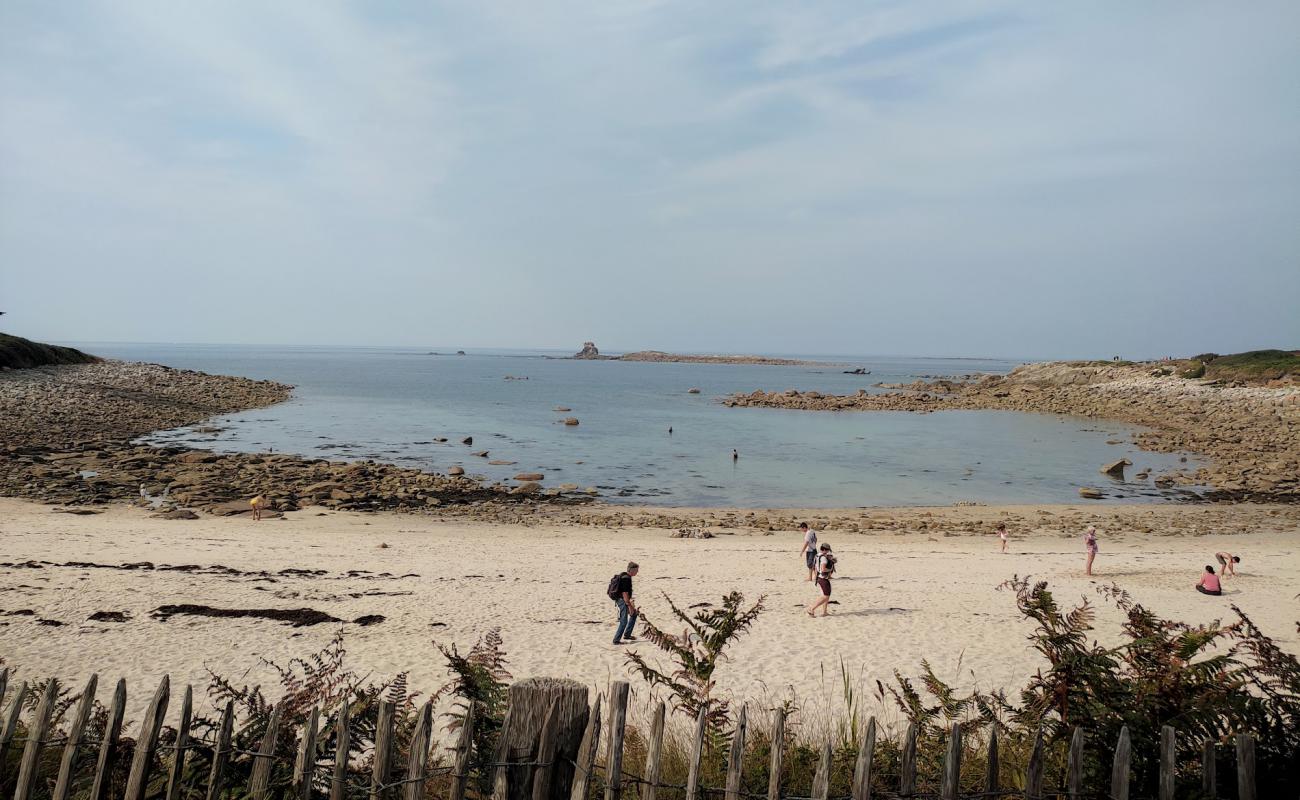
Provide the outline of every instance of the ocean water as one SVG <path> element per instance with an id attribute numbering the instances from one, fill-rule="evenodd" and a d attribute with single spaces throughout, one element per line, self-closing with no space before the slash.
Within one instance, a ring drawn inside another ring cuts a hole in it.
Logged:
<path id="1" fill-rule="evenodd" d="M 735 391 L 798 389 L 847 394 L 879 382 L 908 382 L 924 376 L 1009 372 L 1018 361 L 822 357 L 836 366 L 769 366 L 577 361 L 554 357 L 569 354 L 533 351 L 471 351 L 466 355 L 432 355 L 425 349 L 119 344 L 78 343 L 80 347 L 104 356 L 291 383 L 297 387 L 289 403 L 218 418 L 219 434 L 202 434 L 187 428 L 155 434 L 146 441 L 242 452 L 285 452 L 330 459 L 373 459 L 442 473 L 455 464 L 491 480 L 507 480 L 519 472 L 544 472 L 548 486 L 566 483 L 597 487 L 604 500 L 653 505 L 757 507 L 840 507 L 951 504 L 962 500 L 995 503 L 1079 502 L 1078 486 L 1103 487 L 1110 501 L 1159 500 L 1175 496 L 1144 481 L 1119 482 L 1098 473 L 1100 465 L 1124 457 L 1157 473 L 1182 466 L 1180 455 L 1142 452 L 1130 443 L 1135 428 L 1117 423 L 1055 415 L 987 411 L 895 412 L 817 412 L 723 407 L 716 400 Z M 842 374 L 860 365 L 871 371 L 866 377 Z M 580 419 L 578 427 L 559 423 L 566 415 Z M 508 466 L 489 466 L 492 459 L 517 462 Z M 469 455 L 486 448 L 488 459 Z M 473 447 L 459 443 L 472 435 Z"/>

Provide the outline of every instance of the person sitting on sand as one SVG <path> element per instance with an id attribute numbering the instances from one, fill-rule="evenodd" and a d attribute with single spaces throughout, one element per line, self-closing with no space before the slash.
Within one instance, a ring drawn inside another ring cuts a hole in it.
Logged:
<path id="1" fill-rule="evenodd" d="M 1236 575 L 1235 568 L 1235 564 L 1240 563 L 1240 557 L 1234 555 L 1226 551 L 1216 552 L 1215 556 L 1219 564 L 1224 577 Z"/>
<path id="2" fill-rule="evenodd" d="M 815 612 L 818 607 L 822 608 L 822 617 L 827 616 L 832 589 L 831 582 L 836 566 L 836 560 L 829 543 L 821 543 L 820 548 L 820 553 L 817 557 L 815 567 L 817 577 L 816 581 L 820 594 L 819 598 L 805 609 L 810 616 L 816 616 Z"/>
<path id="3" fill-rule="evenodd" d="M 1099 548 L 1098 549 L 1096 530 L 1095 526 L 1089 526 L 1085 532 L 1084 537 L 1084 541 L 1087 555 L 1086 556 L 1085 574 L 1088 576 L 1093 576 L 1092 568 L 1094 560 Z"/>
<path id="4" fill-rule="evenodd" d="M 1005 523 L 999 523 L 996 528 L 996 531 L 1000 540 L 1000 550 L 1003 554 L 1007 552 L 1008 536 L 1007 528 Z"/>
<path id="5" fill-rule="evenodd" d="M 800 553 L 804 560 L 808 571 L 808 581 L 812 583 L 815 579 L 815 565 L 818 553 L 818 533 L 809 527 L 807 523 L 800 523 L 799 528 L 803 534 L 803 544 Z"/>
<path id="6" fill-rule="evenodd" d="M 1218 596 L 1222 595 L 1222 591 L 1219 577 L 1212 566 L 1206 564 L 1205 571 L 1201 576 L 1200 581 L 1195 585 L 1195 589 L 1199 592 L 1207 595 Z"/>
<path id="7" fill-rule="evenodd" d="M 265 507 L 267 501 L 264 495 L 260 494 L 250 499 L 250 505 L 252 509 L 252 516 L 255 521 L 261 520 L 263 508 Z"/>

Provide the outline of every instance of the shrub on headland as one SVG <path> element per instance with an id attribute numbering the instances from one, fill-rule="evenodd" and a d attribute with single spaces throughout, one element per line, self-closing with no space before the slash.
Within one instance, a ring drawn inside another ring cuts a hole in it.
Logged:
<path id="1" fill-rule="evenodd" d="M 0 333 L 0 369 L 24 369 L 43 366 L 93 363 L 101 360 L 97 357 L 73 348 L 39 343 L 20 337 Z"/>

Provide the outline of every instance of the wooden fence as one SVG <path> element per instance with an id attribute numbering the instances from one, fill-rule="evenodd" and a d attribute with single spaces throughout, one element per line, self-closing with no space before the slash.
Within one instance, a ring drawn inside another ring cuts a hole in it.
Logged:
<path id="1" fill-rule="evenodd" d="M 895 798 L 953 800 L 1008 797 L 1130 800 L 1132 743 L 1126 726 L 1114 747 L 1109 786 L 1084 789 L 1084 731 L 1072 731 L 1064 787 L 1045 787 L 1044 737 L 1040 728 L 1018 789 L 1003 789 L 996 733 L 988 740 L 984 787 L 978 792 L 961 791 L 962 730 L 952 725 L 936 793 L 917 791 L 917 727 L 910 725 L 902 741 L 897 791 L 873 787 L 872 771 L 878 730 L 874 717 L 868 723 L 855 762 L 849 795 L 831 798 L 832 744 L 821 747 L 818 766 L 807 795 L 785 794 L 782 785 L 784 746 L 771 747 L 767 793 L 749 792 L 742 787 L 742 761 L 749 729 L 746 707 L 741 707 L 728 741 L 725 787 L 706 787 L 700 780 L 707 731 L 704 711 L 696 718 L 685 784 L 667 784 L 660 781 L 666 707 L 658 702 L 645 743 L 645 765 L 641 776 L 623 771 L 629 686 L 625 681 L 610 684 L 605 762 L 597 763 L 602 726 L 602 697 L 588 705 L 588 688 L 574 681 L 542 678 L 513 683 L 496 751 L 486 767 L 494 772 L 491 800 L 622 800 L 639 793 L 639 800 L 659 800 L 663 789 L 681 793 L 685 800 L 720 794 L 726 800 L 891 800 Z M 402 778 L 395 779 L 395 705 L 387 699 L 379 703 L 370 780 L 364 785 L 348 780 L 349 722 L 346 703 L 335 720 L 332 759 L 321 761 L 329 731 L 320 729 L 320 708 L 313 708 L 298 737 L 294 756 L 277 751 L 283 706 L 274 706 L 257 750 L 233 748 L 234 707 L 226 703 L 213 741 L 191 737 L 192 690 L 185 687 L 174 744 L 163 747 L 158 743 L 170 696 L 170 681 L 164 676 L 146 709 L 120 800 L 242 797 L 346 800 L 423 800 L 432 782 L 442 781 L 436 796 L 464 800 L 470 789 L 475 720 L 472 710 L 466 715 L 448 765 L 431 760 L 434 719 L 432 701 L 418 711 Z M 119 800 L 110 796 L 126 701 L 125 680 L 117 682 L 102 737 L 92 742 L 85 734 L 97 690 L 97 676 L 90 677 L 60 739 L 51 739 L 51 718 L 60 693 L 56 680 L 47 682 L 23 735 L 17 736 L 22 711 L 30 698 L 27 683 L 15 690 L 0 728 L 0 786 L 9 783 L 9 749 L 22 745 L 12 800 L 69 800 L 74 782 L 90 786 L 86 800 Z M 1254 736 L 1242 733 L 1235 739 L 1237 800 L 1255 800 Z M 1160 736 L 1158 800 L 1175 800 L 1176 731 L 1165 725 Z M 1205 741 L 1202 749 L 1200 797 L 1217 798 L 1215 742 Z M 183 784 L 187 755 L 201 751 L 211 760 L 205 787 Z M 42 749 L 62 744 L 57 776 L 37 786 Z M 232 756 L 251 759 L 246 786 L 230 786 Z M 294 764 L 291 787 L 270 787 L 273 764 Z M 780 710 L 774 711 L 769 742 L 785 742 L 786 715 Z M 0 699 L 8 682 L 9 670 L 0 670 Z"/>

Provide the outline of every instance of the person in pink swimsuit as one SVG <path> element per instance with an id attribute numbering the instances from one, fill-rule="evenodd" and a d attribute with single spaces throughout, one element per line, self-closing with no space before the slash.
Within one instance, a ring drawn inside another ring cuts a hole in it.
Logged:
<path id="1" fill-rule="evenodd" d="M 1201 576 L 1200 581 L 1195 585 L 1195 589 L 1199 592 L 1207 595 L 1218 596 L 1222 595 L 1222 591 L 1219 577 L 1212 566 L 1207 565 L 1204 572 Z"/>
<path id="2" fill-rule="evenodd" d="M 1005 523 L 999 523 L 996 528 L 996 531 L 1000 540 L 1000 550 L 1003 554 L 1007 552 L 1008 535 L 1007 528 Z"/>
<path id="3" fill-rule="evenodd" d="M 1084 541 L 1087 555 L 1086 556 L 1085 574 L 1089 576 L 1093 575 L 1092 568 L 1095 557 L 1098 551 L 1097 539 L 1095 526 L 1089 526 L 1085 532 L 1084 537 Z"/>

